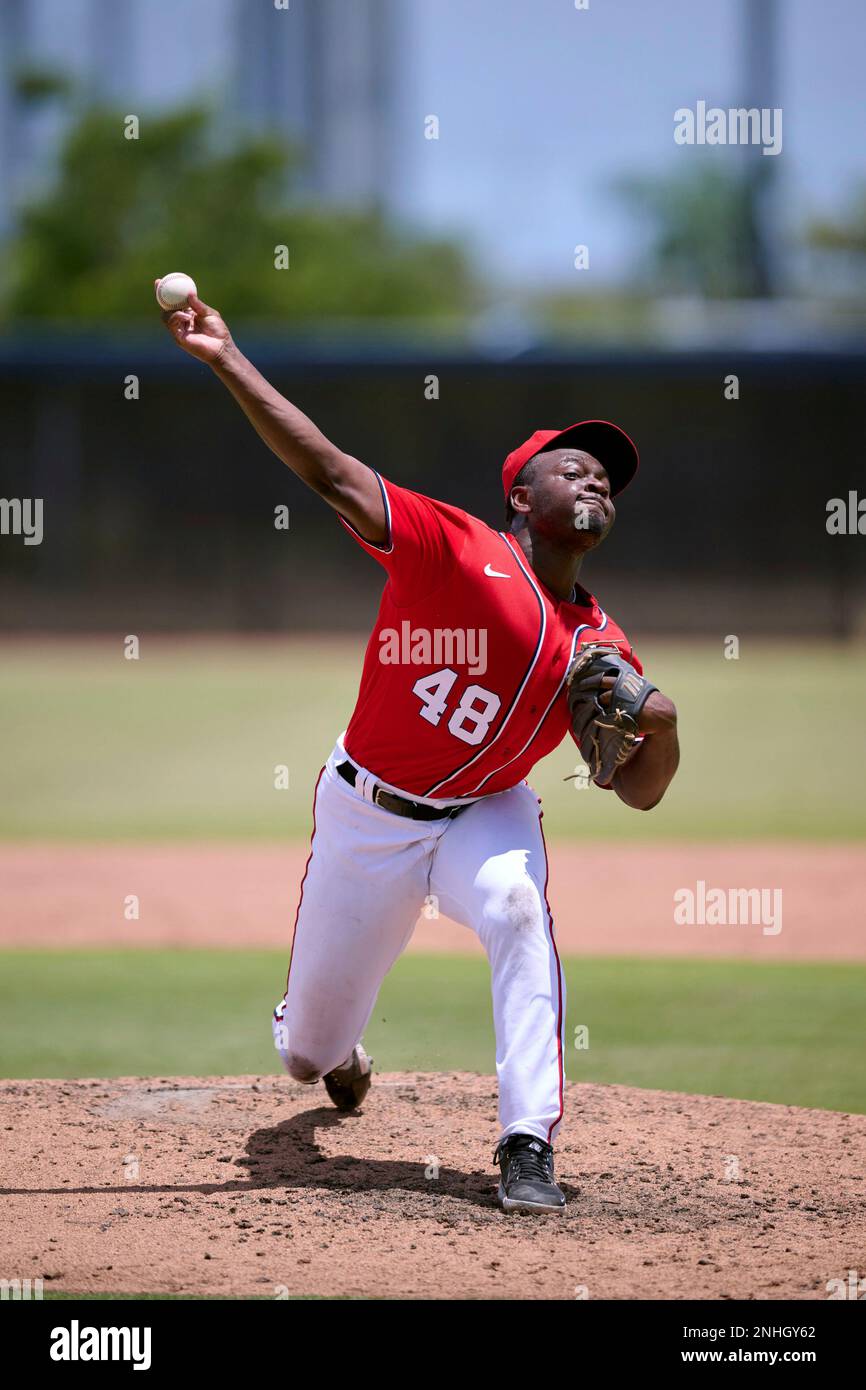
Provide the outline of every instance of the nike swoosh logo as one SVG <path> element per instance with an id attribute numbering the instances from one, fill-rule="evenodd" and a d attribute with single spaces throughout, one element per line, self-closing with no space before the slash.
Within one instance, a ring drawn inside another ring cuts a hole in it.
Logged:
<path id="1" fill-rule="evenodd" d="M 486 563 L 484 570 L 484 574 L 489 577 L 505 578 L 509 579 L 512 577 L 508 574 L 496 571 L 492 568 L 491 563 Z"/>

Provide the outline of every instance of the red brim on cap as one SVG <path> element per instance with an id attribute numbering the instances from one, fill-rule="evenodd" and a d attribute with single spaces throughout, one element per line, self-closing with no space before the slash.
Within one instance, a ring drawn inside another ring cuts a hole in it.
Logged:
<path id="1" fill-rule="evenodd" d="M 586 420 L 561 430 L 539 430 L 506 458 L 502 473 L 505 498 L 509 500 L 514 481 L 525 464 L 539 453 L 569 446 L 590 453 L 605 469 L 610 480 L 612 496 L 621 492 L 635 476 L 639 465 L 639 454 L 634 442 L 621 428 L 608 421 L 598 420 Z"/>

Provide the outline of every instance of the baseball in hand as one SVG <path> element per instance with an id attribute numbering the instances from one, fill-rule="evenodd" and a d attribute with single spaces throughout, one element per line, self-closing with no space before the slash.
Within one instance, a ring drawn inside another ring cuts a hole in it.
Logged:
<path id="1" fill-rule="evenodd" d="M 156 297 L 161 309 L 169 311 L 187 306 L 189 294 L 197 295 L 197 287 L 191 277 L 181 272 L 172 272 L 159 279 L 155 288 Z"/>

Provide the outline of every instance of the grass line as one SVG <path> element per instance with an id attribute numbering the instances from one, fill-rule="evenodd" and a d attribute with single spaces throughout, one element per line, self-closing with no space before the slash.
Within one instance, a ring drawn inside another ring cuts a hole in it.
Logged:
<path id="1" fill-rule="evenodd" d="M 568 992 L 566 1069 L 569 1080 L 613 1083 L 866 1113 L 866 1074 L 860 1063 L 866 1049 L 866 965 L 856 964 L 570 957 L 564 963 Z M 0 952 L 0 1075 L 17 1078 L 266 1074 L 279 1071 L 270 1036 L 270 1012 L 282 989 L 286 963 L 282 952 L 221 950 L 29 951 Z M 469 1069 L 493 1076 L 495 1059 L 487 962 L 475 957 L 407 956 L 399 961 L 382 988 L 365 1038 L 380 1071 Z M 575 1047 L 577 1027 L 587 1029 L 589 1047 Z"/>

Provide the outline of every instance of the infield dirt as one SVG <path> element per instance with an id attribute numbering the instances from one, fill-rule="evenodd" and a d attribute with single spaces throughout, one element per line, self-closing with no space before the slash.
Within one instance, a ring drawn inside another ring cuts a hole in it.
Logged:
<path id="1" fill-rule="evenodd" d="M 728 956 L 761 960 L 862 960 L 866 955 L 866 936 L 862 924 L 866 882 L 866 849 L 859 845 L 740 844 L 598 845 L 587 848 L 554 842 L 550 847 L 550 899 L 561 954 Z M 0 946 L 285 947 L 287 955 L 308 846 L 190 845 L 59 845 L 36 843 L 0 845 Z M 774 887 L 785 906 L 779 932 L 767 934 L 760 924 L 678 926 L 674 919 L 674 893 L 702 881 L 710 886 Z M 475 934 L 447 919 L 418 921 L 409 949 L 424 952 L 481 953 Z M 124 901 L 132 891 L 140 898 L 140 919 L 132 922 L 124 917 Z"/>
<path id="2" fill-rule="evenodd" d="M 823 1299 L 854 1270 L 866 1273 L 866 1116 L 587 1083 L 567 1087 L 566 1118 L 557 1148 L 558 1176 L 569 1201 L 563 1217 L 505 1217 L 495 1204 L 496 1171 L 490 1161 L 497 1135 L 494 1080 L 459 1073 L 379 1075 L 361 1113 L 346 1118 L 324 1103 L 324 1091 L 269 1077 L 1 1082 L 0 1107 L 4 1149 L 0 1266 L 5 1277 L 42 1278 L 46 1287 L 74 1291 L 436 1298 Z"/>

